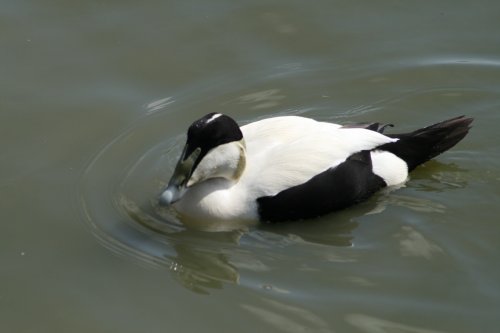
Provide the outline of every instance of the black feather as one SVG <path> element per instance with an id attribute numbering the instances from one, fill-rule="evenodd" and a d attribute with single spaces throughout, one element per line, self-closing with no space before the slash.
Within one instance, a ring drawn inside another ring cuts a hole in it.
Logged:
<path id="1" fill-rule="evenodd" d="M 459 141 L 463 139 L 470 129 L 470 125 L 473 119 L 460 116 L 408 133 L 400 134 L 386 134 L 387 136 L 400 139 L 397 142 L 389 143 L 376 147 L 378 149 L 390 152 L 401 158 L 407 163 L 409 171 L 456 145 Z"/>
<path id="2" fill-rule="evenodd" d="M 277 222 L 311 218 L 326 214 L 333 211 L 339 210 L 360 202 L 366 199 L 375 192 L 386 185 L 383 179 L 373 173 L 370 151 L 362 151 L 351 156 L 344 162 L 315 176 L 305 183 L 284 190 L 273 196 L 261 197 L 257 199 L 260 219 L 267 222 Z"/>

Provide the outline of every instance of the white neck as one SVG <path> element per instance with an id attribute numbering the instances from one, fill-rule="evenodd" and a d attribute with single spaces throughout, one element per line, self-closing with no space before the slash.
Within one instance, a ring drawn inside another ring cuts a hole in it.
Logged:
<path id="1" fill-rule="evenodd" d="M 214 178 L 223 178 L 237 182 L 244 170 L 246 165 L 246 152 L 244 140 L 242 140 L 228 143 L 218 146 L 205 155 L 194 171 L 188 183 L 188 187 L 206 180 Z"/>

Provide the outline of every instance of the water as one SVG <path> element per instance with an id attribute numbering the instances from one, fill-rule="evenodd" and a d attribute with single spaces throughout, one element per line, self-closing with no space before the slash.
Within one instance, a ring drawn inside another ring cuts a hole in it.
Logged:
<path id="1" fill-rule="evenodd" d="M 500 196 L 500 158 L 497 146 L 500 99 L 500 5 L 494 1 L 413 3 L 386 1 L 381 3 L 260 1 L 219 1 L 208 3 L 195 0 L 178 2 L 97 2 L 19 1 L 0 4 L 1 43 L 0 131 L 3 145 L 0 155 L 0 184 L 1 250 L 0 328 L 1 332 L 163 332 L 224 331 L 307 332 L 497 332 L 500 307 L 499 231 L 497 202 Z M 409 130 L 461 114 L 475 117 L 474 128 L 466 139 L 450 151 L 415 171 L 402 189 L 382 192 L 363 204 L 311 222 L 261 227 L 245 232 L 207 233 L 186 230 L 155 207 L 154 199 L 170 175 L 184 139 L 184 131 L 193 120 L 208 112 L 225 112 L 243 124 L 272 115 L 295 114 L 333 122 L 379 121 L 396 123 L 398 131 Z"/>

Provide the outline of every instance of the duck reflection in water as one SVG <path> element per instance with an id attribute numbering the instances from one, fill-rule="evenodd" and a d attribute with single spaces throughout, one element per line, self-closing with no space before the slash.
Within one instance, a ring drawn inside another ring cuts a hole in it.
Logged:
<path id="1" fill-rule="evenodd" d="M 191 291 L 202 294 L 209 294 L 210 290 L 221 289 L 228 283 L 248 283 L 245 275 L 271 270 L 272 261 L 276 259 L 271 256 L 260 256 L 261 251 L 276 253 L 277 257 L 284 255 L 289 251 L 290 247 L 307 245 L 310 250 L 317 251 L 318 256 L 334 252 L 340 248 L 352 246 L 353 238 L 352 232 L 358 225 L 357 218 L 372 210 L 376 203 L 372 200 L 360 205 L 355 208 L 336 213 L 336 222 L 332 223 L 327 217 L 314 220 L 307 224 L 295 222 L 278 227 L 270 225 L 252 229 L 213 233 L 196 230 L 182 229 L 171 223 L 165 223 L 165 219 L 172 221 L 172 217 L 157 214 L 162 210 L 150 211 L 141 208 L 133 201 L 121 196 L 120 203 L 129 217 L 137 224 L 146 228 L 140 233 L 136 227 L 129 228 L 127 223 L 122 224 L 126 233 L 124 237 L 129 243 L 117 245 L 114 239 L 107 241 L 105 245 L 114 251 L 154 265 L 168 268 L 175 280 Z M 351 261 L 353 258 L 341 258 L 340 261 Z M 266 281 L 262 281 L 261 288 L 265 285 Z"/>

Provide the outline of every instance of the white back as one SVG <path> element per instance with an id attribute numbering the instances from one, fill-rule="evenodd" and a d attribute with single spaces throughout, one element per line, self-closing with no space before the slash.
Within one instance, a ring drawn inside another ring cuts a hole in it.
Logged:
<path id="1" fill-rule="evenodd" d="M 295 186 L 305 182 L 315 175 L 339 164 L 344 161 L 351 155 L 362 150 L 370 150 L 384 143 L 397 141 L 374 131 L 357 128 L 344 128 L 336 124 L 320 122 L 307 118 L 290 116 L 284 117 L 271 118 L 246 125 L 241 127 L 247 148 L 247 167 L 240 181 L 245 187 L 253 189 L 257 196 L 268 195 L 273 195 L 289 187 Z M 258 184 L 249 184 L 249 183 L 258 179 Z"/>

